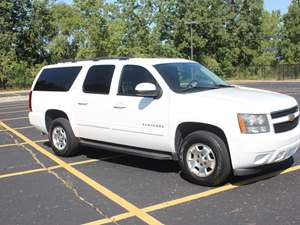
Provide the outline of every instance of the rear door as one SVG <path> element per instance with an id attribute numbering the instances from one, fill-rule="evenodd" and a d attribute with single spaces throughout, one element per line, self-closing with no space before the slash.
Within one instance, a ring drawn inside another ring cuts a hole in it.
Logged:
<path id="1" fill-rule="evenodd" d="M 77 96 L 75 109 L 76 119 L 76 124 L 78 132 L 80 137 L 93 140 L 97 140 L 101 141 L 106 140 L 109 136 L 110 125 L 111 119 L 110 113 L 111 109 L 111 96 L 109 95 L 112 78 L 115 70 L 115 65 L 95 65 L 90 67 L 85 78 L 83 82 L 82 88 Z"/>

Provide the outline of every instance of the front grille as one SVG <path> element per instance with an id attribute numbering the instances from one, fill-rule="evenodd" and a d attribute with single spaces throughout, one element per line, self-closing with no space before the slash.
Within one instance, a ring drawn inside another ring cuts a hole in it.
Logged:
<path id="1" fill-rule="evenodd" d="M 298 111 L 298 106 L 297 106 L 287 109 L 274 112 L 271 113 L 271 118 L 274 119 L 286 116 L 290 114 L 292 114 Z"/>
<path id="2" fill-rule="evenodd" d="M 298 126 L 299 121 L 299 117 L 298 110 L 299 110 L 298 106 L 294 106 L 294 107 L 282 110 L 276 111 L 271 113 L 271 117 L 273 120 L 274 132 L 276 133 L 280 133 L 289 131 L 293 129 Z M 290 120 L 290 116 L 288 115 L 293 115 L 297 117 L 293 120 Z M 280 121 L 275 121 L 279 118 L 283 118 L 281 119 L 278 120 Z"/>
<path id="3" fill-rule="evenodd" d="M 293 129 L 298 126 L 299 120 L 299 116 L 297 117 L 292 121 L 289 121 L 276 124 L 274 124 L 274 129 L 275 133 L 280 133 L 288 131 Z"/>

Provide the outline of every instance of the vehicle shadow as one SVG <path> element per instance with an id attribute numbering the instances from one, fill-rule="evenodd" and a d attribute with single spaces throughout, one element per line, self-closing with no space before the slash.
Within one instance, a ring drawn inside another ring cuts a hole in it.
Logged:
<path id="1" fill-rule="evenodd" d="M 168 173 L 178 173 L 182 178 L 186 180 L 186 178 L 182 175 L 180 167 L 178 162 L 169 160 L 159 160 L 148 158 L 119 153 L 111 152 L 113 151 L 101 150 L 97 149 L 88 147 L 80 147 L 80 152 L 79 150 L 78 155 L 83 155 L 89 159 L 97 159 L 101 161 L 107 162 L 140 169 L 149 170 L 157 172 Z M 262 171 L 252 175 L 242 176 L 236 176 L 232 175 L 228 180 L 228 184 L 229 183 L 236 186 L 242 186 L 251 184 L 255 183 L 275 177 L 281 174 L 285 170 L 291 167 L 294 163 L 294 159 L 295 158 L 291 157 L 281 162 L 270 166 L 269 166 Z M 44 142 L 43 145 L 50 147 L 50 142 Z"/>
<path id="2" fill-rule="evenodd" d="M 232 176 L 229 181 L 232 185 L 239 186 L 243 186 L 255 183 L 275 177 L 281 174 L 287 169 L 291 167 L 294 163 L 294 159 L 295 158 L 291 157 L 281 162 L 274 164 L 263 169 L 263 171 L 257 173 L 252 175 L 242 176 Z"/>
<path id="3" fill-rule="evenodd" d="M 179 173 L 184 180 L 186 178 L 181 174 L 181 170 L 178 162 L 174 161 L 169 161 L 146 158 L 118 153 L 119 157 L 114 157 L 105 159 L 101 159 L 103 156 L 103 154 L 111 154 L 111 152 L 107 151 L 89 148 L 85 148 L 83 154 L 88 158 L 95 159 L 99 159 L 99 160 L 131 167 L 148 170 L 165 173 Z M 262 171 L 257 173 L 253 175 L 243 176 L 231 176 L 228 181 L 230 183 L 234 185 L 239 186 L 247 185 L 261 181 L 266 180 L 279 175 L 285 170 L 292 166 L 294 163 L 293 157 L 290 158 L 282 162 L 269 166 Z"/>
<path id="4" fill-rule="evenodd" d="M 101 161 L 103 161 L 122 165 L 141 169 L 148 170 L 165 173 L 178 173 L 180 172 L 180 168 L 178 164 L 178 162 L 169 160 L 159 160 L 148 158 L 141 157 L 130 155 L 119 153 L 114 153 L 109 151 L 96 149 L 86 147 L 85 146 L 83 150 L 82 148 L 80 153 L 91 159 L 98 159 Z M 110 155 L 114 155 L 119 157 L 111 157 L 103 158 L 103 156 L 108 156 Z"/>

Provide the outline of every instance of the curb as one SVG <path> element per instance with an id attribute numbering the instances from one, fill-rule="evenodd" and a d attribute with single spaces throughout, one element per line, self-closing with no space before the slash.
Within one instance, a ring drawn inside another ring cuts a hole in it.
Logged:
<path id="1" fill-rule="evenodd" d="M 0 91 L 0 98 L 1 96 L 2 95 L 9 95 L 10 94 L 15 95 L 29 93 L 30 90 L 21 90 L 17 91 Z"/>
<path id="2" fill-rule="evenodd" d="M 19 101 L 26 101 L 28 100 L 28 96 L 29 90 L 22 90 L 18 91 L 10 91 L 0 92 L 0 103 L 12 102 Z"/>
<path id="3" fill-rule="evenodd" d="M 226 82 L 235 84 L 246 83 L 299 83 L 300 81 L 300 79 L 295 79 L 297 80 L 227 80 Z"/>
<path id="4" fill-rule="evenodd" d="M 28 96 L 27 95 L 25 96 L 19 96 L 5 97 L 1 97 L 0 95 L 0 103 L 14 102 L 17 101 L 26 101 L 28 100 Z"/>

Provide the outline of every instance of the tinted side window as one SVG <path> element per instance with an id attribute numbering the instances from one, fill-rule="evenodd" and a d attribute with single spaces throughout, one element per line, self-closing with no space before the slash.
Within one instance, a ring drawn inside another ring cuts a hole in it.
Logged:
<path id="1" fill-rule="evenodd" d="M 85 80 L 83 86 L 83 91 L 87 93 L 108 94 L 109 92 L 113 74 L 114 72 L 115 66 L 111 65 L 96 65 L 98 66 L 93 66 L 89 69 Z"/>
<path id="2" fill-rule="evenodd" d="M 136 95 L 135 88 L 139 83 L 145 83 L 143 82 L 152 83 L 156 85 L 157 85 L 157 83 L 149 71 L 144 68 L 140 66 L 132 65 L 127 65 L 123 67 L 123 69 L 119 86 L 118 94 L 121 95 L 134 96 Z"/>
<path id="3" fill-rule="evenodd" d="M 69 90 L 80 71 L 82 67 L 78 67 L 68 67 L 52 68 L 44 69 L 40 75 L 34 88 L 34 90 L 41 91 L 67 91 Z"/>

